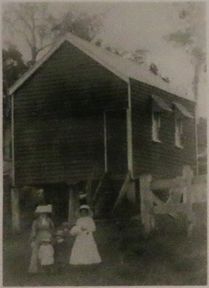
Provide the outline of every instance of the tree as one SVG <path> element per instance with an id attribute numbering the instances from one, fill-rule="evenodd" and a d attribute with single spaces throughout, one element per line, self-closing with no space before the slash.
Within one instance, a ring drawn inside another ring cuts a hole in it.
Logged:
<path id="1" fill-rule="evenodd" d="M 78 13 L 78 14 L 71 12 L 67 12 L 64 16 L 60 23 L 54 26 L 52 30 L 56 35 L 61 36 L 62 36 L 70 32 L 85 40 L 90 41 L 92 41 L 100 29 L 102 25 L 102 21 L 100 16 L 98 15 L 90 15 L 83 13 L 82 14 Z"/>
<path id="2" fill-rule="evenodd" d="M 197 105 L 199 100 L 199 85 L 201 73 L 206 69 L 206 32 L 204 24 L 206 20 L 204 17 L 206 8 L 205 3 L 191 2 L 186 2 L 182 4 L 176 3 L 174 4 L 180 21 L 181 26 L 180 29 L 170 34 L 165 37 L 167 41 L 171 41 L 184 48 L 186 52 L 190 55 L 192 63 L 194 67 L 194 73 L 192 85 L 194 97 Z M 198 151 L 198 134 L 197 136 L 198 123 L 197 106 L 196 104 L 195 120 L 196 136 L 196 173 L 199 174 Z"/>
<path id="3" fill-rule="evenodd" d="M 23 59 L 22 55 L 17 49 L 14 45 L 10 44 L 8 48 L 7 49 L 3 49 L 3 86 L 4 94 L 7 94 L 7 89 L 25 72 L 27 71 L 28 67 L 24 62 Z"/>
<path id="4" fill-rule="evenodd" d="M 3 101 L 3 112 L 4 124 L 7 124 L 7 121 L 10 121 L 10 113 L 11 107 L 10 102 L 10 98 L 8 95 L 7 96 L 9 87 L 13 85 L 15 81 L 19 79 L 21 75 L 27 71 L 28 67 L 24 62 L 21 54 L 14 45 L 10 45 L 7 49 L 3 49 L 3 96 L 4 94 Z"/>
<path id="5" fill-rule="evenodd" d="M 46 3 L 11 3 L 6 6 L 3 17 L 5 28 L 11 36 L 16 34 L 20 36 L 30 50 L 31 56 L 31 64 L 35 63 L 40 52 L 49 46 L 55 41 L 54 36 L 52 32 L 52 27 L 56 24 L 56 19 L 49 13 L 48 4 Z"/>
<path id="6" fill-rule="evenodd" d="M 50 11 L 50 3 L 27 3 L 13 3 L 7 4 L 4 13 L 3 19 L 5 27 L 10 36 L 19 35 L 29 49 L 31 54 L 30 65 L 34 64 L 37 60 L 38 56 L 41 52 L 55 43 L 63 36 L 69 32 L 74 34 L 85 40 L 90 41 L 93 39 L 101 27 L 102 23 L 100 15 L 90 15 L 83 13 L 78 13 L 67 11 L 64 16 L 54 17 Z"/>
<path id="7" fill-rule="evenodd" d="M 206 66 L 206 33 L 203 22 L 207 20 L 203 18 L 204 12 L 205 7 L 204 7 L 203 3 L 193 2 L 186 2 L 184 3 L 175 3 L 173 4 L 176 10 L 178 17 L 180 21 L 180 27 L 178 30 L 166 35 L 165 40 L 173 42 L 184 48 L 186 52 L 190 55 L 192 63 L 194 67 L 194 75 L 192 84 L 193 88 L 194 98 L 198 102 L 198 92 L 200 77 L 201 73 L 205 70 Z"/>

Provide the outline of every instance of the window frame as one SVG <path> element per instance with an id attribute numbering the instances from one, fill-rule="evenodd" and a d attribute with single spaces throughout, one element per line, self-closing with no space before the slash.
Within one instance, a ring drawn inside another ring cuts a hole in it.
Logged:
<path id="1" fill-rule="evenodd" d="M 161 143 L 162 142 L 160 137 L 161 121 L 161 112 L 156 111 L 152 111 L 152 141 L 155 142 Z"/>
<path id="2" fill-rule="evenodd" d="M 174 137 L 175 143 L 175 147 L 182 149 L 184 148 L 183 141 L 184 130 L 183 127 L 183 118 L 181 117 L 177 117 L 177 115 L 175 115 L 175 133 Z"/>

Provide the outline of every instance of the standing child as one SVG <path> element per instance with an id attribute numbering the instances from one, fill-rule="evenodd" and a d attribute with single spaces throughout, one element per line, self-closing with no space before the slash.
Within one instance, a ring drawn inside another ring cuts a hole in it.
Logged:
<path id="1" fill-rule="evenodd" d="M 64 236 L 63 230 L 58 230 L 56 234 L 55 244 L 54 249 L 55 247 L 55 263 L 57 271 L 60 272 L 64 270 L 68 262 L 68 245 L 67 240 Z"/>
<path id="2" fill-rule="evenodd" d="M 96 230 L 96 227 L 94 222 L 91 216 L 92 214 L 90 209 L 88 205 L 81 205 L 80 208 L 80 213 L 79 217 L 76 222 L 76 224 L 71 230 L 71 235 L 76 236 L 76 237 L 72 250 L 70 258 L 70 264 L 75 265 L 82 265 L 97 264 L 101 262 L 101 258 L 98 251 L 96 243 L 94 239 L 93 232 L 97 231 Z"/>
<path id="3" fill-rule="evenodd" d="M 54 260 L 54 250 L 51 242 L 51 238 L 47 237 L 44 239 L 43 239 L 40 245 L 38 253 L 38 258 L 40 262 L 42 272 L 46 272 L 51 273 L 53 268 Z"/>

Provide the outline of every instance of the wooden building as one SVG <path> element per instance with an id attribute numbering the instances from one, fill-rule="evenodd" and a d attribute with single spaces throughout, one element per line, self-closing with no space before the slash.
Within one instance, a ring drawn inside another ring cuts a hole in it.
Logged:
<path id="1" fill-rule="evenodd" d="M 13 125 L 13 178 L 16 197 L 24 186 L 42 187 L 45 192 L 45 197 L 54 204 L 57 215 L 62 215 L 60 221 L 73 216 L 78 200 L 78 189 L 84 189 L 88 190 L 88 201 L 99 207 L 106 203 L 103 209 L 109 216 L 128 172 L 131 180 L 136 184 L 132 190 L 132 198 L 140 202 L 140 191 L 136 189 L 139 176 L 144 173 L 151 173 L 154 178 L 167 177 L 173 177 L 181 174 L 183 164 L 195 168 L 196 163 L 195 140 L 195 106 L 194 102 L 178 96 L 178 87 L 173 86 L 159 75 L 153 74 L 145 64 L 138 65 L 111 53 L 102 48 L 82 40 L 70 34 L 63 39 L 41 60 L 19 80 L 11 88 L 9 92 L 12 97 Z M 82 187 L 78 188 L 78 183 L 82 183 Z"/>

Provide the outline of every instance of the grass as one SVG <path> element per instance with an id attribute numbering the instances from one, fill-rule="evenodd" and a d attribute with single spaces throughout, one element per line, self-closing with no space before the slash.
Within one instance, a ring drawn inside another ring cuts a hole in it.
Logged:
<path id="1" fill-rule="evenodd" d="M 190 238 L 185 236 L 182 226 L 165 217 L 158 219 L 161 224 L 159 230 L 147 237 L 143 236 L 140 226 L 135 223 L 121 226 L 122 229 L 118 229 L 118 226 L 111 222 L 97 223 L 97 231 L 95 235 L 100 252 L 103 260 L 103 264 L 87 267 L 74 267 L 70 266 L 63 272 L 59 274 L 54 273 L 51 275 L 36 275 L 32 276 L 27 274 L 27 270 L 29 262 L 30 251 L 27 231 L 21 234 L 5 239 L 3 247 L 4 266 L 3 267 L 3 278 L 5 286 L 82 286 L 86 285 L 90 286 L 125 285 L 206 285 L 207 272 L 206 265 L 207 256 L 206 252 L 206 209 L 201 207 L 196 207 L 195 209 L 198 221 L 194 231 Z"/>

